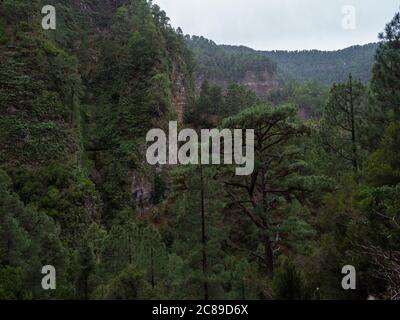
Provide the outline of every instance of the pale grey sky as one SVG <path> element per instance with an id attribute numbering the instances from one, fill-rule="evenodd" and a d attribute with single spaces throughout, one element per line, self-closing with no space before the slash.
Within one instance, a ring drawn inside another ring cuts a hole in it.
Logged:
<path id="1" fill-rule="evenodd" d="M 390 21 L 400 6 L 400 0 L 152 0 L 165 11 L 170 18 L 173 26 L 182 28 L 185 34 L 201 35 L 214 41 L 219 44 L 244 45 L 255 49 L 264 50 L 284 49 L 288 50 L 307 49 L 334 50 L 358 44 L 364 44 L 377 41 L 377 34 L 383 30 L 386 23 Z M 342 21 L 345 16 L 342 12 L 343 7 L 351 5 L 355 7 L 356 28 L 352 30 L 347 30 L 342 27 Z"/>

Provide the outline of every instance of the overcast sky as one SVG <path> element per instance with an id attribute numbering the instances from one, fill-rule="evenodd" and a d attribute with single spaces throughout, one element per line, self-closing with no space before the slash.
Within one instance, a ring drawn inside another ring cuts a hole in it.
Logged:
<path id="1" fill-rule="evenodd" d="M 358 44 L 364 44 L 377 41 L 377 34 L 382 31 L 386 23 L 390 21 L 400 6 L 400 0 L 152 0 L 156 3 L 170 16 L 173 27 L 181 26 L 185 34 L 201 35 L 214 41 L 219 44 L 244 45 L 255 49 L 264 50 L 284 49 L 288 50 L 307 49 L 334 50 Z M 347 11 L 347 15 L 342 13 L 344 6 L 353 6 L 355 10 L 355 29 L 352 29 L 351 11 Z M 346 24 L 347 29 L 343 28 L 343 18 Z"/>

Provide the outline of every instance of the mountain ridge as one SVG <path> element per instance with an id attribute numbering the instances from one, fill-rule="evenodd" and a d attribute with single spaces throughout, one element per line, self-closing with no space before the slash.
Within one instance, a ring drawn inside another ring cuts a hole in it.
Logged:
<path id="1" fill-rule="evenodd" d="M 267 56 L 277 62 L 282 72 L 288 77 L 292 77 L 296 80 L 316 80 L 328 84 L 345 81 L 349 73 L 352 73 L 354 77 L 366 82 L 370 80 L 372 73 L 372 69 L 375 53 L 380 43 L 370 43 L 365 45 L 355 45 L 343 49 L 331 51 L 313 50 L 283 51 L 285 50 L 263 51 Z"/>
<path id="2" fill-rule="evenodd" d="M 217 69 L 214 62 L 221 58 L 222 54 L 228 57 L 247 57 L 250 61 L 257 60 L 269 59 L 270 63 L 269 67 L 257 70 L 257 65 L 250 64 L 256 73 L 263 73 L 267 68 L 271 75 L 276 77 L 271 84 L 271 88 L 276 87 L 276 81 L 285 82 L 290 80 L 305 81 L 309 80 L 314 81 L 318 81 L 328 85 L 337 82 L 345 81 L 350 73 L 356 78 L 366 82 L 370 81 L 375 52 L 378 47 L 379 43 L 372 43 L 364 45 L 356 45 L 346 48 L 332 51 L 312 50 L 298 50 L 294 51 L 276 50 L 266 51 L 253 49 L 245 46 L 227 45 L 219 45 L 214 42 L 203 37 L 186 35 L 185 38 L 187 44 L 194 54 L 198 63 L 197 78 L 200 81 L 210 77 L 211 82 L 221 82 L 214 76 L 217 71 L 217 78 L 222 74 L 230 74 L 232 69 L 234 70 L 239 69 L 229 61 L 224 63 L 217 63 Z M 246 85 L 245 81 L 242 81 L 246 74 L 246 70 L 243 70 L 242 76 L 239 80 L 242 84 Z M 216 70 L 221 67 L 224 70 Z M 259 94 L 259 90 L 254 90 Z"/>

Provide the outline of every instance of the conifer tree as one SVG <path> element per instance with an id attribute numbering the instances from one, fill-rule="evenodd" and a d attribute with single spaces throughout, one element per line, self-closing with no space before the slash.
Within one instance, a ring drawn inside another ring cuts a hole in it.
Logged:
<path id="1" fill-rule="evenodd" d="M 190 297 L 207 300 L 219 297 L 221 293 L 221 281 L 218 277 L 222 271 L 223 255 L 221 246 L 225 236 L 220 210 L 224 204 L 216 196 L 218 193 L 218 183 L 212 179 L 215 174 L 215 168 L 200 165 L 186 168 L 178 169 L 174 174 L 175 185 L 176 187 L 175 191 L 179 198 L 176 204 L 176 208 L 178 212 L 176 223 L 176 229 L 177 235 L 174 245 L 174 252 L 182 257 L 184 265 L 187 270 L 186 278 L 182 284 L 186 284 L 186 288 L 182 288 Z"/>
<path id="2" fill-rule="evenodd" d="M 159 283 L 164 279 L 166 267 L 168 260 L 168 256 L 167 251 L 165 245 L 162 240 L 161 236 L 158 230 L 152 225 L 147 225 L 142 231 L 140 237 L 140 242 L 138 250 L 137 264 L 147 271 L 149 281 L 153 290 L 157 285 L 161 285 L 163 283 Z"/>
<path id="3" fill-rule="evenodd" d="M 365 119 L 366 110 L 366 102 L 365 98 L 366 88 L 360 81 L 354 81 L 350 74 L 347 83 L 334 84 L 330 92 L 321 123 L 321 134 L 323 142 L 337 157 L 343 161 L 350 163 L 355 173 L 358 172 L 360 165 L 360 143 L 362 131 Z"/>
<path id="4" fill-rule="evenodd" d="M 222 176 L 227 189 L 231 204 L 249 218 L 255 228 L 258 240 L 258 244 L 253 246 L 249 251 L 251 255 L 256 257 L 268 273 L 272 273 L 274 264 L 274 251 L 278 249 L 274 241 L 274 231 L 275 223 L 274 216 L 284 202 L 289 202 L 296 193 L 304 190 L 304 186 L 299 179 L 298 173 L 302 164 L 299 162 L 300 150 L 287 144 L 292 140 L 303 135 L 306 131 L 305 127 L 297 123 L 294 119 L 297 111 L 295 107 L 288 105 L 274 107 L 262 104 L 245 110 L 233 117 L 225 119 L 223 126 L 228 128 L 255 129 L 255 168 L 252 174 L 244 179 L 242 177 Z M 259 252 L 258 245 L 263 246 L 263 253 Z"/>
<path id="5" fill-rule="evenodd" d="M 379 35 L 381 42 L 375 56 L 376 62 L 373 69 L 373 77 L 371 82 L 371 86 L 375 97 L 380 105 L 381 109 L 387 116 L 389 121 L 391 116 L 398 120 L 400 119 L 400 107 L 399 103 L 400 99 L 400 12 L 397 12 L 392 21 L 387 24 L 384 32 Z"/>

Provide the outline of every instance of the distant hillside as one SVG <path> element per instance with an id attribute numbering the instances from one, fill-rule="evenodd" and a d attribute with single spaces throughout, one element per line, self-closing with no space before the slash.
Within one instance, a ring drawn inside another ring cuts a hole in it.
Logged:
<path id="1" fill-rule="evenodd" d="M 272 59 L 278 63 L 278 68 L 285 79 L 290 78 L 298 80 L 316 80 L 328 84 L 345 80 L 351 71 L 354 77 L 366 82 L 370 80 L 372 67 L 374 62 L 374 57 L 378 44 L 374 43 L 362 46 L 353 46 L 342 50 L 334 51 L 320 51 L 316 50 L 308 51 L 276 51 L 264 52 L 266 56 Z"/>
<path id="2" fill-rule="evenodd" d="M 225 86 L 231 82 L 238 82 L 255 90 L 259 96 L 264 94 L 277 85 L 277 80 L 283 80 L 318 81 L 329 85 L 335 82 L 345 81 L 350 72 L 357 78 L 365 82 L 369 81 L 375 54 L 378 44 L 370 44 L 362 46 L 355 46 L 336 51 L 320 51 L 316 50 L 306 51 L 258 51 L 242 46 L 219 45 L 203 37 L 186 35 L 185 39 L 188 46 L 193 52 L 197 61 L 197 78 L 199 83 L 206 79 L 215 84 Z"/>
<path id="3" fill-rule="evenodd" d="M 187 44 L 194 54 L 197 63 L 196 74 L 198 88 L 204 80 L 208 80 L 211 84 L 227 87 L 230 83 L 235 82 L 245 85 L 254 91 L 260 96 L 264 96 L 274 88 L 277 84 L 276 78 L 277 70 L 277 64 L 274 62 L 263 53 L 241 46 L 221 46 L 216 44 L 212 41 L 202 37 L 186 35 L 185 38 Z"/>

